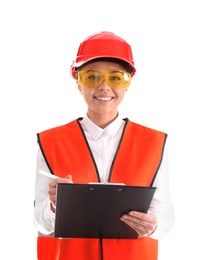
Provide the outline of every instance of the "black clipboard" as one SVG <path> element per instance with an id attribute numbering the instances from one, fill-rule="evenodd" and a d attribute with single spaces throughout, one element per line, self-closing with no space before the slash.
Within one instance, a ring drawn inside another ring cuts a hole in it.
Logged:
<path id="1" fill-rule="evenodd" d="M 120 220 L 120 216 L 132 210 L 134 210 L 146 213 L 148 210 L 156 188 L 152 187 L 128 186 L 104 184 L 75 184 L 59 183 L 57 189 L 57 196 L 56 209 L 55 224 L 54 237 L 63 238 L 116 238 L 133 239 L 138 237 L 137 233 L 125 223 Z"/>

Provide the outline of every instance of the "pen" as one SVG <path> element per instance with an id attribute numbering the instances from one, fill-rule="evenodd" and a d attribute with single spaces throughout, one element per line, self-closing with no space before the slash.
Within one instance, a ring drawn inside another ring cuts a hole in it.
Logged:
<path id="1" fill-rule="evenodd" d="M 40 169 L 39 173 L 50 178 L 54 179 L 59 178 L 59 177 L 55 175 L 45 171 L 41 170 Z"/>
<path id="2" fill-rule="evenodd" d="M 41 170 L 40 169 L 39 173 L 50 178 L 54 179 L 59 178 L 59 177 L 55 175 L 45 171 Z M 123 183 L 116 183 L 104 182 L 100 183 L 102 182 L 90 182 L 87 184 L 100 184 L 115 185 L 126 185 Z"/>

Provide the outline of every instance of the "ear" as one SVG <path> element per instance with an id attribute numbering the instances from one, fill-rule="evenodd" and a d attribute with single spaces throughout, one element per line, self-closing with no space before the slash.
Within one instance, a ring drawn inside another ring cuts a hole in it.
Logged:
<path id="1" fill-rule="evenodd" d="M 82 88 L 81 86 L 77 84 L 78 88 L 78 89 L 80 92 L 81 94 Z M 78 82 L 77 81 L 77 83 L 78 83 Z"/>

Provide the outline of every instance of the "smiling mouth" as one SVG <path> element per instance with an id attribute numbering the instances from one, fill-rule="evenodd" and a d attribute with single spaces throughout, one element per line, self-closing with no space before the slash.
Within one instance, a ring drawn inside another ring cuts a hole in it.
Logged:
<path id="1" fill-rule="evenodd" d="M 109 101 L 113 99 L 113 97 L 94 97 L 98 100 L 103 101 Z"/>

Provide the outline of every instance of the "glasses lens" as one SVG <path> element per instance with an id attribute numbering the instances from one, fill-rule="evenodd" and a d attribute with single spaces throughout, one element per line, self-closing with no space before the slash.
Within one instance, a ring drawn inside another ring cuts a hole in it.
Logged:
<path id="1" fill-rule="evenodd" d="M 103 78 L 103 74 L 98 70 L 83 70 L 79 72 L 79 85 L 84 86 L 88 88 L 95 88 L 99 86 L 102 82 Z"/>
<path id="2" fill-rule="evenodd" d="M 129 86 L 130 82 L 130 76 L 127 75 L 129 74 L 119 71 L 112 71 L 108 74 L 107 75 L 106 80 L 109 86 L 114 89 L 118 89 L 127 88 Z"/>
<path id="3" fill-rule="evenodd" d="M 125 73 L 121 71 L 117 71 L 109 69 L 100 69 L 96 70 L 82 70 L 78 72 L 78 82 L 80 86 L 84 86 L 88 88 L 96 88 L 101 85 L 104 79 L 110 87 L 114 89 L 119 89 L 126 88 L 130 85 L 130 81 L 131 77 L 129 73 Z"/>

